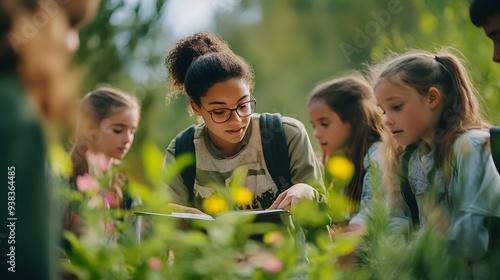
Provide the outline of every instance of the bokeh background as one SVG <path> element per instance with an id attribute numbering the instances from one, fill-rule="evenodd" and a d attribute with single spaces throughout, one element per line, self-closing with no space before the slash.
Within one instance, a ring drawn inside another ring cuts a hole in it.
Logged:
<path id="1" fill-rule="evenodd" d="M 235 52 L 248 60 L 254 68 L 256 76 L 254 95 L 258 101 L 257 112 L 278 112 L 298 119 L 306 125 L 314 147 L 318 150 L 309 122 L 307 110 L 307 98 L 310 91 L 317 83 L 353 70 L 366 70 L 367 66 L 381 59 L 390 52 L 400 53 L 412 49 L 422 49 L 434 52 L 445 46 L 451 46 L 461 51 L 481 99 L 484 115 L 492 124 L 500 124 L 499 66 L 492 62 L 492 44 L 481 29 L 475 27 L 469 20 L 467 0 L 222 0 L 104 0 L 101 4 L 97 18 L 81 33 L 81 46 L 75 58 L 75 64 L 83 70 L 82 95 L 101 84 L 114 86 L 139 97 L 143 106 L 141 123 L 131 152 L 127 157 L 128 162 L 135 162 L 138 174 L 144 164 L 140 160 L 141 150 L 145 143 L 162 152 L 178 132 L 187 126 L 198 121 L 186 111 L 186 98 L 181 96 L 167 104 L 164 97 L 168 89 L 167 74 L 163 66 L 165 54 L 176 40 L 199 31 L 213 31 L 229 42 Z"/>

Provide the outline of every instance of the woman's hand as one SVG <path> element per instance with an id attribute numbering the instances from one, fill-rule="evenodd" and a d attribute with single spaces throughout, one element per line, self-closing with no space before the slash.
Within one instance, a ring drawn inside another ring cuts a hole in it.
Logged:
<path id="1" fill-rule="evenodd" d="M 300 183 L 294 185 L 279 195 L 274 202 L 268 209 L 283 209 L 295 206 L 298 202 L 305 199 L 309 200 L 313 200 L 317 195 L 317 191 L 311 186 L 304 183 Z"/>
<path id="2" fill-rule="evenodd" d="M 173 203 L 169 203 L 168 206 L 172 213 L 173 212 L 191 213 L 194 214 L 207 214 L 198 209 L 197 208 L 189 207 L 182 205 Z"/>

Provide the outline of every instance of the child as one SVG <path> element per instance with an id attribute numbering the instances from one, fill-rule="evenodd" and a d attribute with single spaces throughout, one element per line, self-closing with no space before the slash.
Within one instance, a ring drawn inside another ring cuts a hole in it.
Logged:
<path id="1" fill-rule="evenodd" d="M 304 199 L 310 200 L 319 198 L 317 190 L 305 183 L 310 181 L 317 182 L 321 181 L 321 169 L 314 153 L 303 124 L 296 120 L 288 117 L 281 117 L 290 165 L 289 172 L 291 180 L 285 189 L 279 190 L 269 171 L 263 150 L 259 120 L 259 114 L 254 114 L 256 101 L 251 94 L 254 78 L 251 66 L 242 58 L 232 52 L 227 43 L 211 33 L 198 33 L 183 39 L 179 40 L 166 57 L 165 64 L 172 81 L 171 94 L 182 90 L 188 95 L 190 107 L 195 114 L 203 119 L 203 124 L 196 126 L 194 134 L 194 141 L 196 160 L 196 170 L 194 186 L 189 187 L 180 174 L 168 183 L 176 206 L 187 212 L 200 212 L 202 199 L 209 197 L 213 192 L 211 185 L 228 186 L 234 169 L 242 165 L 248 169 L 244 186 L 254 194 L 254 201 L 247 207 L 253 209 L 272 209 L 289 207 Z M 166 167 L 175 162 L 176 143 L 175 138 L 167 148 Z M 194 201 L 189 200 L 194 193 Z"/>
<path id="2" fill-rule="evenodd" d="M 79 184 L 79 178 L 90 175 L 97 176 L 91 173 L 101 173 L 106 172 L 123 159 L 131 147 L 138 124 L 140 115 L 140 109 L 137 99 L 114 88 L 101 87 L 87 94 L 80 103 L 78 110 L 76 141 L 71 153 L 71 158 L 74 170 L 71 181 L 81 192 L 83 187 Z M 113 178 L 108 189 L 101 185 L 99 192 L 103 199 L 104 204 L 109 208 L 113 207 L 127 209 L 132 208 L 132 201 L 123 190 L 127 177 L 125 173 L 120 171 Z M 65 213 L 65 228 L 79 234 L 79 218 L 74 209 L 71 209 Z M 94 166 L 89 166 L 89 160 L 93 161 Z M 98 168 L 97 172 L 93 172 L 94 167 Z"/>
<path id="3" fill-rule="evenodd" d="M 381 112 L 376 106 L 370 84 L 360 75 L 352 75 L 345 77 L 331 80 L 320 84 L 314 88 L 310 95 L 309 102 L 309 114 L 314 130 L 314 135 L 320 144 L 326 163 L 332 155 L 341 154 L 350 160 L 354 165 L 354 176 L 345 189 L 345 194 L 352 203 L 351 214 L 356 214 L 349 220 L 349 226 L 343 227 L 339 224 L 333 226 L 334 231 L 362 231 L 365 224 L 365 217 L 360 211 L 357 215 L 359 203 L 365 204 L 371 197 L 369 185 L 372 179 L 368 169 L 370 165 L 376 163 L 376 155 L 381 145 L 380 139 L 382 134 L 387 133 L 383 126 Z"/>
<path id="4" fill-rule="evenodd" d="M 481 117 L 477 100 L 465 69 L 457 57 L 446 50 L 436 56 L 423 52 L 411 52 L 387 61 L 374 70 L 374 92 L 379 105 L 384 112 L 384 122 L 389 129 L 396 144 L 387 144 L 387 151 L 384 155 L 388 168 L 384 172 L 384 182 L 393 188 L 400 188 L 406 203 L 409 207 L 414 225 L 418 227 L 430 223 L 437 228 L 444 226 L 444 232 L 453 245 L 462 250 L 471 266 L 471 273 L 476 274 L 479 262 L 487 254 L 489 240 L 488 231 L 483 223 L 487 217 L 500 216 L 499 198 L 500 194 L 500 177 L 490 156 L 488 126 Z M 433 223 L 439 216 L 445 223 Z M 402 171 L 401 180 L 396 175 Z"/>

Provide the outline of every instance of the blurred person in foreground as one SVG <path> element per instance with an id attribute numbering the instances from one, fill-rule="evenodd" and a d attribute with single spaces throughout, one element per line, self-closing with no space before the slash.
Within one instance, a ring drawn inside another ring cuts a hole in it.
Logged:
<path id="1" fill-rule="evenodd" d="M 496 63 L 500 63 L 500 1 L 496 0 L 471 0 L 469 10 L 470 20 L 475 26 L 483 29 L 486 35 L 493 42 L 493 53 L 492 60 Z M 491 253 L 490 254 L 491 263 L 494 263 L 500 260 L 500 218 L 490 218 L 485 223 L 488 227 L 491 238 L 490 249 Z M 500 134 L 500 126 L 490 127 L 490 143 L 492 156 L 498 172 L 500 172 L 500 139 L 498 138 Z"/>
<path id="2" fill-rule="evenodd" d="M 72 91 L 68 85 L 69 65 L 72 55 L 79 46 L 79 29 L 92 18 L 100 0 L 68 0 L 64 1 L 44 0 L 1 0 L 0 5 L 0 28 L 2 35 L 0 46 L 0 166 L 4 184 L 0 196 L 0 279 L 59 279 L 57 248 L 61 225 L 53 207 L 55 187 L 50 182 L 44 124 L 54 120 L 70 99 L 66 93 Z"/>

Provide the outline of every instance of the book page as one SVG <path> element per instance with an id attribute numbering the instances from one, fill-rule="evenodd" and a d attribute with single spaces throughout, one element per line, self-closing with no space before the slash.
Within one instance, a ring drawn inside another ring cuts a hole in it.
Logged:
<path id="1" fill-rule="evenodd" d="M 172 212 L 170 215 L 170 216 L 178 218 L 191 219 L 209 220 L 213 220 L 215 219 L 211 216 L 207 214 L 200 214 L 188 213 L 176 212 Z"/>
<path id="2" fill-rule="evenodd" d="M 216 215 L 216 219 L 232 218 L 238 218 L 242 216 L 253 216 L 253 223 L 268 223 L 281 224 L 287 219 L 283 216 L 291 214 L 288 210 L 280 209 L 276 209 L 272 210 L 238 210 L 229 212 L 221 213 Z"/>
<path id="3" fill-rule="evenodd" d="M 272 210 L 238 210 L 227 212 L 221 213 L 216 216 L 228 215 L 226 214 L 245 215 L 262 215 L 274 214 L 289 213 L 289 211 L 288 210 L 280 209 L 276 209 Z"/>
<path id="4" fill-rule="evenodd" d="M 275 209 L 273 210 L 238 210 L 221 213 L 216 215 L 215 219 L 211 216 L 207 214 L 200 214 L 177 212 L 173 212 L 169 214 L 149 212 L 143 212 L 139 211 L 133 212 L 137 215 L 150 216 L 169 217 L 183 219 L 189 219 L 202 220 L 213 221 L 217 218 L 224 216 L 237 215 L 255 215 L 257 220 L 263 220 L 257 217 L 262 216 L 264 220 L 269 220 L 263 217 L 274 216 L 278 217 L 270 220 L 273 220 L 278 221 L 280 214 L 287 214 L 291 213 L 287 210 L 281 209 Z"/>
<path id="5" fill-rule="evenodd" d="M 205 214 L 182 213 L 180 212 L 173 212 L 169 214 L 159 213 L 147 212 L 137 211 L 133 213 L 137 215 L 148 216 L 167 217 L 185 219 L 209 220 L 215 220 L 212 216 Z"/>

